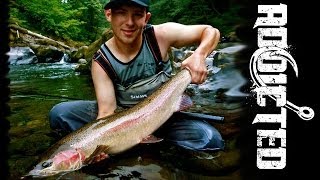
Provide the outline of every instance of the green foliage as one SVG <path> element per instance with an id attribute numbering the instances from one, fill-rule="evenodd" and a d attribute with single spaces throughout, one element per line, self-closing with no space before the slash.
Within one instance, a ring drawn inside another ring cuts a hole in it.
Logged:
<path id="1" fill-rule="evenodd" d="M 97 39 L 101 34 L 105 28 L 109 26 L 105 19 L 103 7 L 107 0 L 53 0 L 49 1 L 45 0 L 11 0 L 10 11 L 10 21 L 18 24 L 23 27 L 47 36 L 57 39 L 69 41 L 76 41 L 88 44 Z M 243 20 L 239 14 L 242 0 L 168 0 L 152 0 L 150 9 L 152 14 L 150 23 L 158 24 L 170 21 L 185 24 L 209 24 L 219 29 L 222 34 L 227 34 L 234 31 L 235 26 L 241 24 Z"/>
<path id="2" fill-rule="evenodd" d="M 16 22 L 22 26 L 40 33 L 60 39 L 80 41 L 88 43 L 93 41 L 102 33 L 105 23 L 102 5 L 99 0 L 87 0 L 83 1 L 69 0 L 64 3 L 60 0 L 53 0 L 49 1 L 43 0 L 15 0 L 10 9 L 10 18 L 11 22 Z"/>
<path id="3" fill-rule="evenodd" d="M 151 6 L 150 10 L 152 14 L 151 23 L 158 24 L 170 21 L 177 22 L 184 24 L 209 24 L 219 29 L 223 34 L 227 34 L 235 30 L 235 27 L 243 22 L 243 19 L 239 15 L 239 11 L 243 4 L 237 4 L 230 0 L 172 0 L 153 0 Z"/>

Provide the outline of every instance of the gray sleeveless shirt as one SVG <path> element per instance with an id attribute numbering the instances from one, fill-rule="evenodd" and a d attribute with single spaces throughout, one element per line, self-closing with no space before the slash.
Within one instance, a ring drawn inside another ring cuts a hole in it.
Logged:
<path id="1" fill-rule="evenodd" d="M 119 106 L 129 107 L 134 105 L 151 94 L 154 91 L 161 85 L 167 81 L 170 77 L 172 72 L 172 68 L 169 59 L 166 63 L 162 61 L 162 70 L 159 72 L 157 72 L 157 66 L 155 58 L 152 53 L 152 50 L 149 46 L 147 42 L 145 32 L 143 35 L 143 42 L 141 47 L 137 55 L 128 63 L 124 63 L 119 60 L 114 56 L 110 50 L 105 44 L 101 45 L 100 51 L 110 64 L 114 70 L 118 78 L 118 81 L 114 81 L 114 85 L 115 89 L 117 102 Z M 102 67 L 104 66 L 100 63 L 99 63 Z"/>
<path id="2" fill-rule="evenodd" d="M 143 43 L 141 48 L 137 55 L 128 63 L 124 63 L 117 59 L 112 53 L 108 47 L 104 44 L 102 45 L 100 50 L 104 51 L 104 53 L 115 71 L 120 81 L 119 83 L 124 86 L 126 87 L 134 83 L 139 80 L 144 79 L 156 74 L 156 65 L 155 60 L 149 46 L 148 45 L 146 41 L 145 34 L 143 37 Z M 169 59 L 167 62 L 163 62 L 163 69 L 167 74 L 171 74 L 172 70 Z"/>

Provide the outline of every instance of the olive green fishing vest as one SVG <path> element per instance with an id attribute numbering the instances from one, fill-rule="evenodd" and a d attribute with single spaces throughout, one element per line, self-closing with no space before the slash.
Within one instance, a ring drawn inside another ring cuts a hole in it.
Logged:
<path id="1" fill-rule="evenodd" d="M 166 62 L 162 61 L 161 53 L 154 32 L 153 25 L 148 24 L 144 30 L 143 35 L 143 43 L 140 50 L 136 56 L 128 63 L 124 63 L 120 61 L 116 58 L 105 44 L 101 45 L 100 49 L 96 52 L 93 58 L 105 71 L 113 82 L 116 94 L 117 104 L 124 107 L 131 107 L 150 95 L 150 94 L 168 80 L 171 76 L 172 69 L 169 61 Z"/>

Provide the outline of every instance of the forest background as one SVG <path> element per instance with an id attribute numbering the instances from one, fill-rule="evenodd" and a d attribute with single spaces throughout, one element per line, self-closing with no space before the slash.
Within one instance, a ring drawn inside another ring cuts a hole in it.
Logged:
<path id="1" fill-rule="evenodd" d="M 109 23 L 105 19 L 103 6 L 108 0 L 53 0 L 49 1 L 45 0 L 11 0 L 9 6 L 10 12 L 9 24 L 15 24 L 32 31 L 64 42 L 70 46 L 77 47 L 90 44 L 100 37 L 103 31 L 109 27 Z M 171 21 L 186 24 L 209 24 L 219 29 L 222 35 L 226 37 L 231 35 L 239 25 L 245 23 L 245 17 L 241 15 L 243 8 L 247 4 L 247 0 L 151 0 L 150 10 L 153 15 L 149 23 L 154 24 L 158 24 Z"/>

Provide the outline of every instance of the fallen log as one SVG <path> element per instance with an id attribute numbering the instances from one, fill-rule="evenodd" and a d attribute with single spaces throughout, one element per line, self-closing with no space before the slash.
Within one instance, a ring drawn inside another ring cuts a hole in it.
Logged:
<path id="1" fill-rule="evenodd" d="M 28 30 L 17 25 L 11 24 L 8 26 L 11 30 L 12 29 L 17 32 L 17 37 L 21 36 L 18 34 L 20 33 L 27 34 L 36 38 L 43 39 L 47 41 L 50 41 L 53 42 L 49 44 L 58 44 L 58 45 L 63 47 L 64 48 L 71 50 L 72 48 L 68 46 L 63 43 L 52 39 L 42 35 Z"/>

